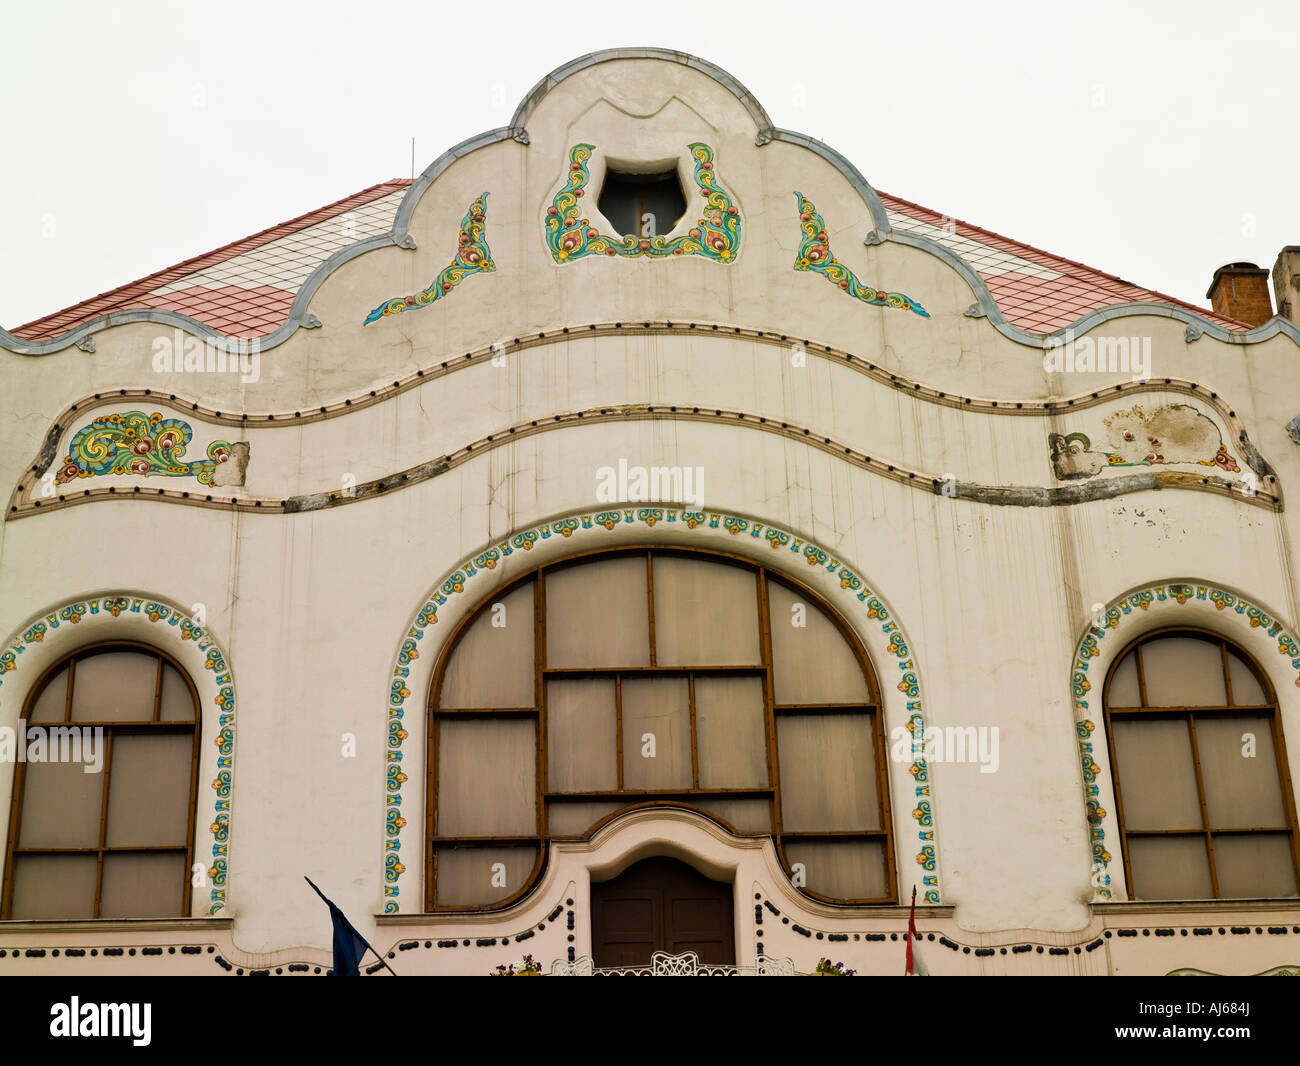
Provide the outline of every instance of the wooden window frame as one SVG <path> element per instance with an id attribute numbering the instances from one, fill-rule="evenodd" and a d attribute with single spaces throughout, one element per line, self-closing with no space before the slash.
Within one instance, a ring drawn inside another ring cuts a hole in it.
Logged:
<path id="1" fill-rule="evenodd" d="M 677 193 L 681 200 L 681 211 L 667 228 L 656 228 L 656 233 L 650 236 L 667 237 L 689 213 L 691 203 L 676 166 L 669 170 L 660 171 L 634 172 L 608 168 L 597 198 L 597 210 L 604 214 L 601 204 L 605 199 L 610 186 L 624 187 L 628 190 L 627 198 L 634 206 L 634 225 L 631 233 L 620 232 L 618 236 L 644 239 L 648 236 L 642 232 L 643 220 L 655 205 L 649 193 L 654 184 L 675 185 Z M 618 233 L 620 227 L 614 220 L 605 215 L 612 228 Z"/>
<path id="2" fill-rule="evenodd" d="M 632 809 L 665 806 L 695 810 L 739 836 L 771 837 L 786 874 L 792 873 L 785 851 L 786 841 L 877 840 L 883 843 L 885 896 L 857 899 L 834 899 L 803 887 L 798 890 L 823 903 L 850 906 L 883 905 L 898 902 L 883 709 L 878 682 L 864 645 L 840 615 L 825 599 L 798 580 L 735 553 L 671 545 L 637 544 L 581 552 L 531 569 L 482 599 L 460 620 L 440 654 L 431 685 L 426 717 L 425 912 L 466 913 L 502 910 L 525 896 L 542 876 L 551 840 L 586 840 L 602 826 Z M 528 836 L 474 837 L 436 836 L 438 801 L 439 720 L 503 716 L 528 718 L 536 722 L 536 834 Z M 880 829 L 815 832 L 784 832 L 782 822 L 777 720 L 788 715 L 857 713 L 870 714 Z M 602 559 L 645 556 L 650 666 L 634 667 L 548 668 L 546 664 L 546 581 L 549 574 Z M 654 559 L 666 557 L 688 558 L 742 567 L 754 576 L 760 654 L 758 663 L 741 665 L 663 666 L 658 663 L 655 634 Z M 444 676 L 462 638 L 487 607 L 532 582 L 534 615 L 534 706 L 526 708 L 444 708 L 439 705 Z M 860 703 L 785 705 L 775 704 L 768 581 L 776 581 L 816 606 L 832 623 L 851 649 L 866 682 L 868 699 Z M 548 787 L 546 680 L 555 679 L 613 679 L 615 686 L 617 789 L 586 792 L 551 792 Z M 696 676 L 755 676 L 763 680 L 767 787 L 701 789 L 694 689 Z M 688 681 L 692 779 L 690 788 L 624 790 L 622 688 L 624 678 L 685 677 Z M 534 865 L 521 888 L 498 902 L 476 905 L 438 903 L 436 892 L 438 855 L 441 848 L 523 846 L 537 847 Z M 743 833 L 700 805 L 703 800 L 747 798 L 767 799 L 771 831 Z M 550 807 L 568 802 L 621 802 L 580 836 L 551 834 L 548 829 Z"/>
<path id="3" fill-rule="evenodd" d="M 1221 894 L 1214 850 L 1214 837 L 1255 833 L 1288 834 L 1293 870 L 1300 890 L 1300 830 L 1276 692 L 1266 672 L 1244 648 L 1215 631 L 1199 627 L 1184 626 L 1153 631 L 1131 641 L 1113 660 L 1107 674 L 1103 696 L 1105 726 L 1126 881 L 1130 899 L 1141 899 L 1134 883 L 1129 851 L 1129 837 L 1204 837 L 1214 900 L 1260 897 L 1226 897 Z M 1216 828 L 1211 825 L 1195 727 L 1196 719 L 1229 719 L 1244 715 L 1268 718 L 1286 826 Z M 1113 720 L 1123 721 L 1166 720 L 1187 722 L 1201 819 L 1201 829 L 1153 830 L 1131 830 L 1127 829 L 1119 770 L 1120 758 L 1114 737 Z M 1226 704 L 1176 707 L 1151 706 L 1148 698 L 1141 646 L 1163 639 L 1178 637 L 1196 639 L 1219 647 Z M 1233 702 L 1229 649 L 1249 668 L 1269 702 L 1262 704 L 1238 705 Z M 1111 681 L 1130 654 L 1134 654 L 1136 679 L 1141 707 L 1111 707 Z"/>
<path id="4" fill-rule="evenodd" d="M 21 717 L 29 726 L 103 728 L 104 743 L 98 841 L 95 847 L 21 847 L 20 841 L 27 763 L 19 762 L 15 767 L 4 868 L 4 887 L 0 902 L 0 920 L 12 920 L 12 901 L 16 855 L 96 855 L 95 892 L 91 918 L 101 920 L 104 856 L 116 854 L 185 854 L 179 914 L 158 917 L 191 917 L 191 874 L 194 857 L 200 742 L 202 722 L 198 691 L 188 673 L 174 657 L 152 645 L 130 640 L 111 640 L 88 645 L 60 658 L 43 672 L 26 696 Z M 114 735 L 179 735 L 192 734 L 190 781 L 187 810 L 185 844 L 112 846 L 106 844 L 107 820 L 110 798 Z M 71 711 L 75 697 L 76 667 L 80 661 L 113 652 L 137 653 L 157 660 L 152 720 L 71 721 Z M 192 721 L 160 721 L 163 679 L 167 664 L 174 668 L 184 683 L 193 706 Z M 66 667 L 68 671 L 63 718 L 33 724 L 27 717 L 49 682 Z M 106 921 L 129 920 L 109 917 Z"/>

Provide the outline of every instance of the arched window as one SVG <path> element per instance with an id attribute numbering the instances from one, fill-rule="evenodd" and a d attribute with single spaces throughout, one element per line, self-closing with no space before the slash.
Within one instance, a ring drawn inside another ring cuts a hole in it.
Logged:
<path id="1" fill-rule="evenodd" d="M 1296 815 L 1277 703 L 1265 674 L 1243 651 L 1214 634 L 1198 630 L 1176 630 L 1144 637 L 1121 655 L 1109 673 L 1105 693 L 1106 721 L 1129 896 L 1146 900 L 1293 897 L 1297 895 L 1297 848 Z"/>
<path id="2" fill-rule="evenodd" d="M 88 647 L 55 664 L 37 683 L 24 703 L 25 757 L 16 767 L 6 859 L 2 913 L 5 919 L 149 918 L 188 916 L 198 761 L 198 703 L 193 683 L 171 658 L 144 644 L 117 642 Z"/>
<path id="3" fill-rule="evenodd" d="M 796 884 L 820 900 L 860 903 L 894 901 L 895 879 L 878 688 L 865 652 L 842 621 L 809 590 L 762 567 L 714 553 L 653 548 L 592 553 L 539 568 L 496 593 L 461 624 L 435 668 L 429 718 L 426 908 L 472 909 L 502 906 L 523 895 L 539 875 L 550 839 L 583 839 L 612 815 L 633 806 L 669 804 L 702 810 L 741 835 L 772 836 Z"/>

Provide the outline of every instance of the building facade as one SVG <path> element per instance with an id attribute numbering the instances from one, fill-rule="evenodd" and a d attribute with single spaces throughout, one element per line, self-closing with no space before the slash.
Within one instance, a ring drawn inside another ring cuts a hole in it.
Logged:
<path id="1" fill-rule="evenodd" d="M 824 957 L 862 973 L 900 973 L 913 890 L 926 965 L 937 974 L 1251 974 L 1300 968 L 1295 781 L 1300 754 L 1300 594 L 1286 493 L 1300 493 L 1300 252 L 1285 248 L 1272 272 L 1244 263 L 1221 268 L 1201 309 L 875 190 L 850 162 L 816 139 L 774 128 L 758 100 L 713 64 L 680 53 L 640 48 L 591 54 L 556 69 L 520 105 L 510 125 L 456 145 L 412 182 L 392 181 L 0 337 L 0 480 L 11 488 L 0 540 L 0 795 L 5 803 L 0 972 L 318 974 L 330 967 L 328 915 L 302 878 L 317 882 L 399 973 L 483 974 L 531 955 L 547 973 L 636 966 L 693 952 L 684 964 L 811 972 Z"/>

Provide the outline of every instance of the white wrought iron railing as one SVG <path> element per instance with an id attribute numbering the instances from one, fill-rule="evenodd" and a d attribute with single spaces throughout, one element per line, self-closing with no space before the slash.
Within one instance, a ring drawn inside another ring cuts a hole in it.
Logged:
<path id="1" fill-rule="evenodd" d="M 582 956 L 571 962 L 554 961 L 551 970 L 551 976 L 793 976 L 798 974 L 790 958 L 775 959 L 759 955 L 752 966 L 716 964 L 702 964 L 696 952 L 687 952 L 677 955 L 656 951 L 652 956 L 650 966 L 597 968 L 590 956 Z"/>

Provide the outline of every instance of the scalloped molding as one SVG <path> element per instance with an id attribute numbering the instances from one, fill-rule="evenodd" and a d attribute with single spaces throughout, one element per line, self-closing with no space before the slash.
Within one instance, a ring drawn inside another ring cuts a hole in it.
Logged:
<path id="1" fill-rule="evenodd" d="M 826 550 L 786 530 L 720 510 L 692 511 L 669 507 L 621 508 L 560 517 L 521 530 L 466 558 L 450 571 L 415 615 L 396 653 L 386 704 L 387 725 L 383 846 L 384 914 L 398 914 L 402 878 L 409 868 L 401 862 L 402 836 L 408 821 L 402 814 L 403 788 L 409 778 L 403 771 L 403 744 L 410 734 L 405 727 L 405 704 L 413 695 L 407 684 L 427 628 L 438 622 L 438 610 L 467 591 L 493 587 L 487 577 L 516 552 L 529 552 L 541 542 L 603 539 L 611 531 L 651 529 L 661 523 L 673 530 L 666 543 L 726 545 L 725 537 L 746 536 L 778 553 L 782 549 L 839 579 L 841 601 L 836 605 L 846 617 L 852 612 L 880 625 L 882 637 L 895 657 L 900 678 L 894 686 L 885 681 L 884 664 L 873 659 L 885 692 L 891 689 L 904 693 L 908 729 L 925 731 L 919 673 L 901 626 L 857 574 Z M 926 904 L 941 904 L 934 809 L 927 763 L 923 756 L 916 756 L 908 770 L 914 780 L 915 806 L 910 813 L 917 826 L 917 863 L 922 869 L 916 880 Z M 896 849 L 905 836 L 902 810 L 895 812 L 894 841 Z M 776 554 L 766 565 L 790 571 L 791 558 Z M 897 773 L 887 775 L 892 789 Z M 423 692 L 415 694 L 417 706 L 424 697 Z M 619 538 L 607 543 L 619 547 Z"/>

